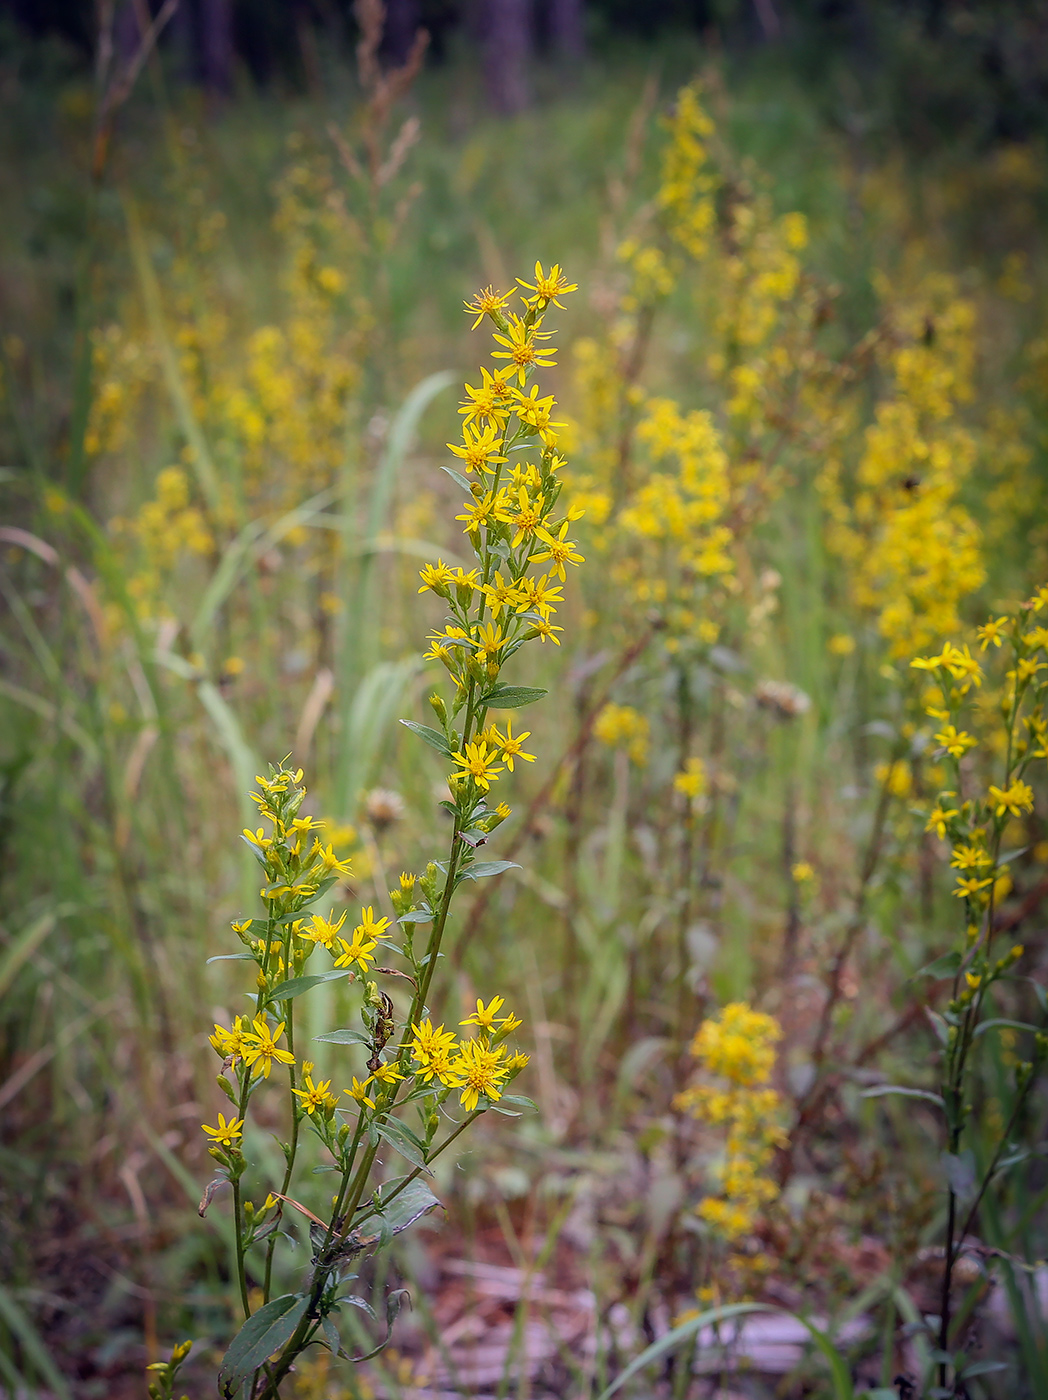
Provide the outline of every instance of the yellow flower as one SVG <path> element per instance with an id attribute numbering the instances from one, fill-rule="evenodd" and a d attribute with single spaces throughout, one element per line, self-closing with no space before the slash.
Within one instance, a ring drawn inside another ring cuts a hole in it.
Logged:
<path id="1" fill-rule="evenodd" d="M 395 1084 L 404 1078 L 403 1074 L 395 1063 L 380 1063 L 378 1069 L 376 1069 L 371 1077 L 371 1081 L 385 1085 Z"/>
<path id="2" fill-rule="evenodd" d="M 499 652 L 506 641 L 506 635 L 492 623 L 486 622 L 479 627 L 476 642 L 476 650 L 475 654 L 479 660 L 486 664 L 497 662 Z"/>
<path id="3" fill-rule="evenodd" d="M 488 600 L 495 618 L 498 619 L 503 608 L 518 610 L 526 604 L 526 598 L 516 583 L 504 580 L 500 572 L 496 570 L 492 584 L 483 586 L 483 591 Z"/>
<path id="4" fill-rule="evenodd" d="M 945 663 L 952 677 L 956 680 L 966 680 L 980 686 L 982 682 L 982 671 L 978 661 L 971 656 L 969 648 L 966 643 L 963 648 L 952 647 L 948 646 L 944 650 Z"/>
<path id="5" fill-rule="evenodd" d="M 231 1029 L 227 1029 L 215 1022 L 215 1033 L 209 1037 L 210 1042 L 215 1050 L 224 1059 L 242 1058 L 248 1034 L 244 1028 L 244 1017 L 236 1016 Z"/>
<path id="6" fill-rule="evenodd" d="M 466 383 L 464 388 L 470 400 L 460 406 L 459 412 L 464 416 L 465 423 L 480 421 L 490 422 L 501 431 L 508 420 L 515 390 L 507 381 L 511 371 L 499 369 L 493 375 L 485 368 L 481 366 L 482 384 L 478 389 Z"/>
<path id="7" fill-rule="evenodd" d="M 455 519 L 467 522 L 463 533 L 471 534 L 493 522 L 508 520 L 501 496 L 497 498 L 492 491 L 481 499 L 464 503 L 464 513 L 457 515 Z"/>
<path id="8" fill-rule="evenodd" d="M 223 1114 L 219 1112 L 218 1119 L 218 1126 L 201 1125 L 204 1132 L 216 1143 L 226 1147 L 232 1147 L 236 1138 L 241 1138 L 244 1120 L 233 1118 L 227 1123 Z"/>
<path id="9" fill-rule="evenodd" d="M 551 571 L 562 583 L 566 581 L 565 563 L 576 565 L 584 561 L 584 557 L 576 552 L 576 543 L 566 540 L 566 535 L 570 521 L 564 520 L 556 538 L 543 528 L 536 532 L 539 538 L 546 546 L 545 551 L 532 556 L 533 562 L 537 564 L 547 560 L 551 561 Z"/>
<path id="10" fill-rule="evenodd" d="M 306 1113 L 311 1116 L 316 1108 L 324 1106 L 329 1096 L 330 1080 L 322 1082 L 315 1086 L 310 1073 L 306 1073 L 304 1080 L 305 1087 L 301 1089 L 293 1089 L 292 1093 L 302 1099 L 302 1106 Z"/>
<path id="11" fill-rule="evenodd" d="M 557 611 L 553 605 L 563 601 L 561 585 L 551 583 L 549 574 L 545 574 L 538 578 L 525 577 L 519 580 L 517 587 L 523 599 L 517 611 L 537 611 L 546 620 Z"/>
<path id="12" fill-rule="evenodd" d="M 338 943 L 341 950 L 334 963 L 335 968 L 351 967 L 355 962 L 363 973 L 368 973 L 370 964 L 374 962 L 373 951 L 377 945 L 375 940 L 367 937 L 363 926 L 358 925 L 353 931 L 352 942 L 339 938 Z"/>
<path id="13" fill-rule="evenodd" d="M 294 1055 L 276 1045 L 286 1029 L 283 1020 L 272 1030 L 263 1016 L 256 1016 L 253 1021 L 254 1030 L 244 1035 L 245 1045 L 243 1057 L 246 1066 L 260 1066 L 263 1077 L 268 1078 L 274 1061 L 283 1064 L 294 1064 Z"/>
<path id="14" fill-rule="evenodd" d="M 476 316 L 471 329 L 476 329 L 485 315 L 490 315 L 494 318 L 506 305 L 510 299 L 512 293 L 503 294 L 495 290 L 491 285 L 476 293 L 472 301 L 464 302 L 464 308 L 468 314 Z"/>
<path id="15" fill-rule="evenodd" d="M 545 538 L 545 533 L 541 528 L 545 511 L 545 499 L 541 494 L 532 501 L 525 486 L 519 485 L 516 506 L 517 513 L 515 517 L 508 517 L 516 532 L 511 542 L 511 548 L 516 549 L 523 540 L 538 534 L 541 538 Z"/>
<path id="16" fill-rule="evenodd" d="M 350 860 L 340 860 L 334 853 L 333 844 L 329 844 L 325 848 L 317 839 L 311 852 L 313 858 L 319 860 L 323 874 L 327 876 L 335 875 L 342 876 L 349 876 L 352 872 Z"/>
<path id="17" fill-rule="evenodd" d="M 461 1026 L 474 1025 L 481 1027 L 489 1031 L 493 1031 L 496 1025 L 496 1017 L 504 1002 L 504 998 L 495 995 L 487 1006 L 478 997 L 476 1005 L 476 1011 L 459 1023 Z"/>
<path id="18" fill-rule="evenodd" d="M 1032 810 L 1034 805 L 1034 796 L 1032 788 L 1026 783 L 1017 779 L 1006 790 L 993 785 L 989 786 L 989 801 L 995 808 L 995 815 L 999 817 L 1008 812 L 1017 817 Z"/>
<path id="19" fill-rule="evenodd" d="M 981 650 L 985 651 L 988 645 L 992 644 L 999 648 L 1002 642 L 1002 633 L 1008 621 L 1008 617 L 1000 617 L 995 620 L 991 618 L 987 623 L 977 629 L 977 635 L 981 642 Z"/>
<path id="20" fill-rule="evenodd" d="M 544 274 L 541 263 L 537 261 L 535 265 L 535 285 L 529 284 L 517 278 L 519 286 L 535 295 L 523 299 L 528 306 L 540 306 L 544 309 L 550 302 L 559 308 L 563 309 L 558 297 L 577 290 L 577 284 L 568 284 L 562 274 L 559 264 L 552 265 L 548 274 Z"/>
<path id="21" fill-rule="evenodd" d="M 694 757 L 687 760 L 686 768 L 676 774 L 673 781 L 674 789 L 692 801 L 699 797 L 705 792 L 707 784 L 707 778 L 705 766 L 700 758 Z"/>
<path id="22" fill-rule="evenodd" d="M 375 1102 L 366 1092 L 371 1079 L 367 1079 L 361 1083 L 354 1074 L 352 1078 L 352 1086 L 342 1091 L 360 1104 L 375 1110 Z"/>
<path id="23" fill-rule="evenodd" d="M 499 747 L 507 768 L 510 772 L 514 772 L 514 760 L 518 757 L 526 761 L 535 761 L 535 756 L 523 752 L 523 742 L 530 737 L 531 731 L 526 731 L 518 736 L 512 736 L 512 719 L 506 722 L 506 733 L 504 737 L 500 732 L 497 727 L 493 725 L 491 730 L 493 742 Z"/>
<path id="24" fill-rule="evenodd" d="M 490 1050 L 478 1038 L 459 1043 L 459 1056 L 452 1068 L 462 1081 L 461 1088 L 460 1105 L 470 1112 L 477 1109 L 481 1094 L 494 1103 L 501 1098 L 501 1086 L 506 1078 L 507 1068 L 500 1062 L 505 1052 L 505 1046 Z"/>
<path id="25" fill-rule="evenodd" d="M 452 1032 L 446 1032 L 442 1024 L 434 1030 L 431 1020 L 427 1018 L 420 1025 L 412 1024 L 413 1038 L 411 1044 L 412 1055 L 417 1065 L 416 1075 L 422 1082 L 429 1083 L 435 1077 L 447 1087 L 459 1087 L 460 1080 L 453 1067 L 453 1054 L 456 1044 L 456 1035 Z"/>
<path id="26" fill-rule="evenodd" d="M 972 898 L 977 896 L 981 890 L 993 883 L 990 878 L 979 879 L 975 876 L 960 878 L 953 894 L 958 898 Z"/>
<path id="27" fill-rule="evenodd" d="M 490 781 L 495 780 L 504 769 L 495 766 L 500 755 L 496 752 L 489 753 L 486 741 L 465 744 L 465 753 L 459 752 L 453 753 L 453 758 L 471 777 L 478 789 L 488 791 L 490 787 Z"/>
<path id="28" fill-rule="evenodd" d="M 929 815 L 925 828 L 925 832 L 935 831 L 940 840 L 945 838 L 947 826 L 950 819 L 958 815 L 958 809 L 943 807 L 941 799 Z M 954 795 L 950 793 L 942 796 L 947 797 Z"/>
<path id="29" fill-rule="evenodd" d="M 552 420 L 552 413 L 555 407 L 555 399 L 552 394 L 541 400 L 538 396 L 538 385 L 532 385 L 527 395 L 518 391 L 516 402 L 516 412 L 521 422 L 534 430 L 548 448 L 555 448 L 558 441 L 556 430 L 568 426 L 565 422 Z"/>
<path id="30" fill-rule="evenodd" d="M 419 594 L 429 590 L 436 592 L 442 596 L 447 596 L 447 591 L 454 577 L 453 571 L 439 559 L 436 565 L 428 564 L 420 571 L 419 575 L 422 580 L 422 587 L 417 590 Z"/>
<path id="31" fill-rule="evenodd" d="M 797 862 L 791 868 L 791 876 L 794 882 L 798 884 L 804 884 L 813 882 L 815 878 L 815 872 L 812 866 L 807 862 Z"/>
<path id="32" fill-rule="evenodd" d="M 463 423 L 464 444 L 460 446 L 450 443 L 445 444 L 451 452 L 463 460 L 466 472 L 478 471 L 492 473 L 492 463 L 504 463 L 507 459 L 499 454 L 503 444 L 497 427 L 491 426 L 481 429 L 475 428 L 468 423 Z"/>
<path id="33" fill-rule="evenodd" d="M 330 918 L 326 919 L 316 914 L 311 915 L 312 929 L 304 931 L 302 936 L 310 939 L 315 943 L 319 943 L 330 949 L 333 941 L 346 920 L 348 914 L 344 911 L 337 921 L 331 921 L 335 918 L 332 910 Z"/>
<path id="34" fill-rule="evenodd" d="M 520 385 L 525 383 L 527 371 L 533 367 L 553 367 L 556 361 L 548 357 L 557 353 L 555 347 L 541 347 L 536 343 L 541 339 L 548 339 L 550 334 L 528 326 L 518 317 L 511 315 L 508 320 L 508 336 L 495 334 L 493 338 L 507 349 L 492 352 L 493 358 L 507 359 L 514 365 Z"/>
<path id="35" fill-rule="evenodd" d="M 550 640 L 556 645 L 561 645 L 560 640 L 555 634 L 565 630 L 552 624 L 543 617 L 534 622 L 529 632 L 524 635 L 529 639 L 538 637 L 544 644 L 546 640 Z"/>
<path id="36" fill-rule="evenodd" d="M 982 867 L 993 864 L 993 858 L 982 848 L 973 844 L 961 844 L 955 848 L 950 863 L 952 868 L 963 870 L 977 870 Z"/>
<path id="37" fill-rule="evenodd" d="M 957 731 L 955 726 L 951 724 L 935 735 L 935 739 L 952 757 L 960 758 L 968 749 L 977 745 L 977 740 L 971 735 L 964 731 Z"/>

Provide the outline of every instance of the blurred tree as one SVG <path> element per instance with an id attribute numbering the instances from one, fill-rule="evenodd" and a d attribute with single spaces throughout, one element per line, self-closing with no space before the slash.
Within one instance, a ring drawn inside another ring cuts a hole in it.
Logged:
<path id="1" fill-rule="evenodd" d="M 484 70 L 489 99 L 495 110 L 508 115 L 522 111 L 529 103 L 528 69 L 533 45 L 533 18 L 530 0 L 489 0 L 482 8 Z"/>
<path id="2" fill-rule="evenodd" d="M 224 95 L 231 91 L 232 84 L 234 53 L 232 0 L 200 0 L 199 22 L 200 36 L 201 72 L 205 87 L 211 94 Z"/>
<path id="3" fill-rule="evenodd" d="M 585 56 L 584 0 L 551 0 L 549 12 L 550 39 L 555 54 L 566 59 L 577 60 Z"/>
<path id="4" fill-rule="evenodd" d="M 386 0 L 386 18 L 382 49 L 383 56 L 393 67 L 402 67 L 407 61 L 413 45 L 415 34 L 420 26 L 421 12 L 418 0 Z"/>

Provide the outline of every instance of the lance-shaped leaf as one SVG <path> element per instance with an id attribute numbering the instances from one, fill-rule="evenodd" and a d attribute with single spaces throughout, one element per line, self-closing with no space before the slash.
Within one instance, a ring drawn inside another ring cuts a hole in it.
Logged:
<path id="1" fill-rule="evenodd" d="M 519 686 L 499 685 L 480 697 L 479 704 L 490 708 L 509 709 L 522 707 L 540 699 L 548 693 L 547 689 Z"/>
<path id="2" fill-rule="evenodd" d="M 873 1098 L 893 1095 L 920 1099 L 931 1103 L 940 1108 L 944 1108 L 945 1104 L 943 1099 L 940 1095 L 930 1091 L 905 1086 L 893 1085 L 882 1085 L 863 1091 L 859 1096 L 863 1098 Z"/>
<path id="3" fill-rule="evenodd" d="M 290 1000 L 323 983 L 346 978 L 348 972 L 344 969 L 334 969 L 324 973 L 293 978 L 280 983 L 268 993 L 267 1002 Z"/>
<path id="4" fill-rule="evenodd" d="M 307 1295 L 290 1294 L 274 1299 L 262 1307 L 247 1320 L 225 1354 L 218 1377 L 221 1394 L 227 1400 L 236 1395 L 243 1385 L 265 1362 L 291 1338 L 304 1314 L 309 1300 Z"/>
<path id="5" fill-rule="evenodd" d="M 518 864 L 508 861 L 490 861 L 488 862 L 476 862 L 463 868 L 459 873 L 459 878 L 475 880 L 500 874 L 511 868 L 521 868 Z"/>
<path id="6" fill-rule="evenodd" d="M 355 1044 L 370 1045 L 370 1039 L 360 1031 L 350 1028 L 344 1028 L 320 1035 L 312 1038 L 317 1041 L 335 1044 Z"/>
<path id="7" fill-rule="evenodd" d="M 447 759 L 452 756 L 451 749 L 443 735 L 438 731 L 419 723 L 402 719 L 400 723 L 423 739 L 429 745 Z"/>

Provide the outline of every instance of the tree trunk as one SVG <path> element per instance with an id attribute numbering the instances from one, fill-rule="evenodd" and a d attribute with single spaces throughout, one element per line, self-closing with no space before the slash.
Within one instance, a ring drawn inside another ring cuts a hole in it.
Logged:
<path id="1" fill-rule="evenodd" d="M 581 60 L 585 55 L 584 0 L 551 0 L 549 14 L 550 39 L 554 53 L 558 58 L 576 61 Z"/>
<path id="2" fill-rule="evenodd" d="M 218 95 L 228 94 L 232 87 L 234 48 L 232 0 L 201 0 L 199 16 L 200 22 L 201 62 L 204 85 L 209 92 Z"/>
<path id="3" fill-rule="evenodd" d="M 511 115 L 525 108 L 529 102 L 528 67 L 532 46 L 532 17 L 530 0 L 489 0 L 486 6 L 484 42 L 485 77 L 491 105 L 502 114 Z"/>

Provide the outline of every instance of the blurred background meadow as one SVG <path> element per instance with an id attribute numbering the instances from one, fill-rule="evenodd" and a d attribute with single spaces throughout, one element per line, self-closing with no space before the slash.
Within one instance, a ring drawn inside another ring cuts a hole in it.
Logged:
<path id="1" fill-rule="evenodd" d="M 291 753 L 351 877 L 341 897 L 391 912 L 387 890 L 446 843 L 442 761 L 396 722 L 423 721 L 442 668 L 422 654 L 443 613 L 418 580 L 426 563 L 467 561 L 447 443 L 488 346 L 461 308 L 475 292 L 558 262 L 578 288 L 555 318 L 559 448 L 584 566 L 568 573 L 560 644 L 539 646 L 514 680 L 550 693 L 519 716 L 537 758 L 499 784 L 515 813 L 490 840 L 491 857 L 520 863 L 462 900 L 446 946 L 453 1023 L 493 987 L 524 1017 L 534 1115 L 485 1118 L 466 1153 L 437 1170 L 447 1216 L 420 1225 L 367 1278 L 381 1292 L 389 1271 L 413 1291 L 390 1350 L 349 1376 L 321 1357 L 295 1372 L 296 1396 L 597 1396 L 634 1356 L 704 1304 L 756 1299 L 816 1318 L 836 1340 L 836 1362 L 799 1325 L 753 1324 L 731 1358 L 690 1347 L 641 1370 L 622 1393 L 647 1396 L 915 1396 L 928 1345 L 919 1322 L 939 1310 L 944 1179 L 983 1171 L 1007 1122 L 1020 1144 L 985 1194 L 957 1290 L 958 1334 L 988 1366 L 947 1395 L 1048 1396 L 1045 1101 L 1036 1089 L 1016 1108 L 1015 1066 L 1045 982 L 1048 837 L 1037 808 L 1010 821 L 994 918 L 1024 948 L 1016 978 L 995 988 L 1001 1029 L 982 1038 L 968 1159 L 949 1158 L 927 1101 L 868 1092 L 889 1084 L 935 1089 L 944 974 L 917 975 L 964 935 L 933 807 L 946 778 L 910 659 L 959 641 L 1048 581 L 1048 10 L 1040 0 L 694 0 L 388 0 L 214 0 L 9 3 L 0 8 L 0 607 L 0 1390 L 81 1398 L 143 1394 L 143 1368 L 185 1335 L 198 1341 L 183 1384 L 202 1397 L 234 1326 L 223 1198 L 197 1215 L 210 1167 L 199 1125 L 221 1105 L 208 1033 L 239 1006 L 228 922 L 256 910 L 257 874 L 241 841 L 255 772 Z M 730 1055 L 715 1065 L 744 1108 L 725 1175 L 723 1130 L 680 1095 L 698 1080 L 692 1036 L 729 1006 L 748 1044 L 769 1048 L 767 1073 L 733 1081 Z M 329 983 L 308 999 L 311 1035 L 340 1025 L 348 992 Z M 319 1071 L 345 1077 L 346 1047 L 316 1043 Z"/>

